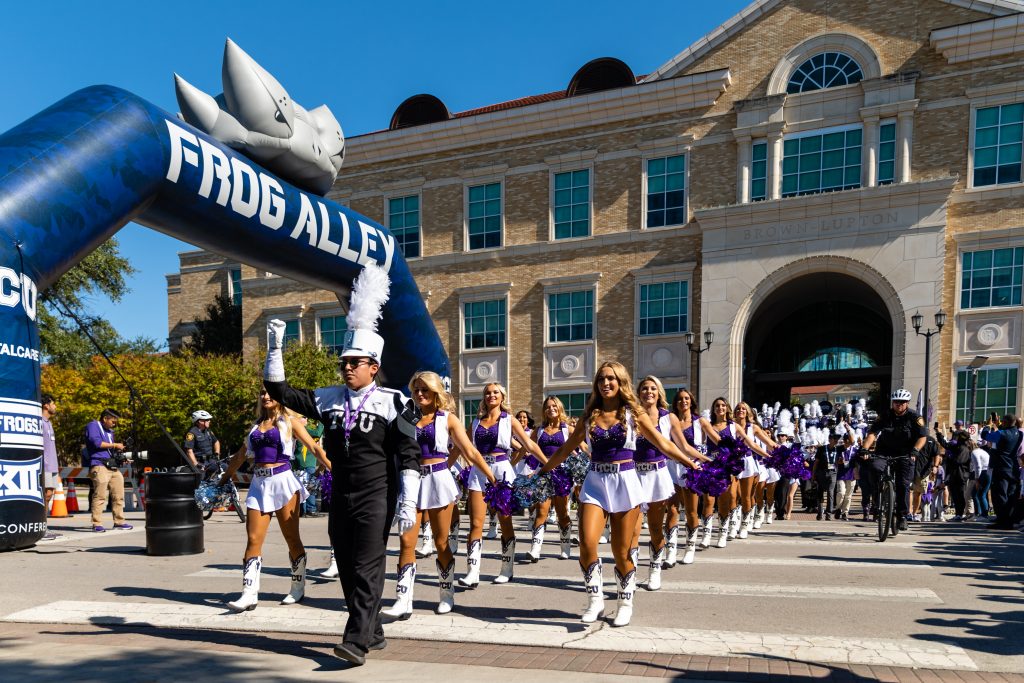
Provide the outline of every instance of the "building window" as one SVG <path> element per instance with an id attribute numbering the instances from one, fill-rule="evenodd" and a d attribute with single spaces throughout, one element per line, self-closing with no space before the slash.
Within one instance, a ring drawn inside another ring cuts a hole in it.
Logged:
<path id="1" fill-rule="evenodd" d="M 967 309 L 1000 306 L 1019 306 L 1022 302 L 1022 277 L 1024 277 L 1024 247 L 1018 247 L 969 252 L 963 253 L 962 262 L 960 305 L 962 309 Z"/>
<path id="2" fill-rule="evenodd" d="M 468 302 L 464 304 L 464 349 L 468 350 L 501 347 L 506 345 L 506 301 L 502 299 L 495 300 Z"/>
<path id="3" fill-rule="evenodd" d="M 344 334 L 347 329 L 345 316 L 340 315 L 338 316 L 326 316 L 319 319 L 320 333 L 320 343 L 330 351 L 338 355 L 342 353 L 344 345 Z"/>
<path id="4" fill-rule="evenodd" d="M 420 199 L 417 194 L 403 197 L 393 198 L 388 200 L 389 228 L 394 236 L 401 252 L 406 259 L 420 257 Z"/>
<path id="5" fill-rule="evenodd" d="M 285 332 L 283 342 L 285 348 L 292 343 L 300 343 L 300 327 L 298 319 L 285 320 Z"/>
<path id="6" fill-rule="evenodd" d="M 496 248 L 501 246 L 502 216 L 502 191 L 500 182 L 468 187 L 468 221 L 469 249 L 473 250 L 489 248 Z"/>
<path id="7" fill-rule="evenodd" d="M 477 417 L 478 410 L 482 399 L 468 399 L 463 401 L 463 413 L 464 425 L 467 430 L 471 428 L 473 422 Z M 473 435 L 471 433 L 468 438 L 473 439 Z"/>
<path id="8" fill-rule="evenodd" d="M 857 349 L 846 347 L 830 347 L 816 351 L 798 365 L 798 372 L 811 372 L 871 368 L 876 367 L 875 363 L 868 354 Z"/>
<path id="9" fill-rule="evenodd" d="M 232 303 L 235 306 L 242 306 L 241 269 L 232 269 L 230 272 L 230 284 Z"/>
<path id="10" fill-rule="evenodd" d="M 578 291 L 548 294 L 548 319 L 549 327 L 548 342 L 569 342 L 593 339 L 593 290 Z"/>
<path id="11" fill-rule="evenodd" d="M 793 73 L 787 85 L 787 93 L 792 94 L 848 85 L 860 82 L 863 78 L 863 72 L 858 63 L 850 56 L 841 52 L 826 52 L 814 56 L 803 62 Z"/>
<path id="12" fill-rule="evenodd" d="M 554 174 L 554 239 L 562 239 L 588 236 L 590 232 L 590 173 L 589 169 Z"/>
<path id="13" fill-rule="evenodd" d="M 860 186 L 862 133 L 860 128 L 852 129 L 785 139 L 784 146 L 782 196 L 787 197 L 856 188 Z"/>
<path id="14" fill-rule="evenodd" d="M 686 155 L 678 155 L 647 160 L 647 228 L 653 228 L 671 225 L 682 225 L 686 223 L 685 194 Z"/>
<path id="15" fill-rule="evenodd" d="M 1024 127 L 1024 103 L 976 109 L 973 164 L 974 163 L 973 186 L 977 187 L 1021 182 L 1022 148 L 1022 127 Z"/>
<path id="16" fill-rule="evenodd" d="M 895 177 L 896 137 L 896 123 L 883 123 L 879 129 L 879 145 L 877 175 L 877 185 L 893 184 Z"/>
<path id="17" fill-rule="evenodd" d="M 576 392 L 572 393 L 560 393 L 552 394 L 562 402 L 566 413 L 568 417 L 578 418 L 582 416 L 584 411 L 589 394 L 585 392 Z"/>
<path id="18" fill-rule="evenodd" d="M 752 148 L 751 185 L 750 191 L 751 201 L 758 201 L 767 199 L 767 141 L 753 143 Z"/>
<path id="19" fill-rule="evenodd" d="M 663 334 L 678 334 L 688 330 L 687 315 L 688 281 L 682 281 L 640 285 L 639 335 L 643 336 Z"/>
<path id="20" fill-rule="evenodd" d="M 978 369 L 974 415 L 967 419 L 970 399 L 970 379 L 971 371 L 964 369 L 958 370 L 957 377 L 956 410 L 958 418 L 970 422 L 982 423 L 992 411 L 1001 416 L 1008 413 L 1016 413 L 1017 404 L 1018 366 L 1005 366 Z"/>

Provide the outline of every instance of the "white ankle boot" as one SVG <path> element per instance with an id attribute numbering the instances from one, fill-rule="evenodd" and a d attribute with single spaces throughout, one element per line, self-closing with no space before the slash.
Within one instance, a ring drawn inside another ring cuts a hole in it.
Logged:
<path id="1" fill-rule="evenodd" d="M 587 607 L 580 620 L 584 623 L 592 623 L 604 615 L 605 604 L 603 590 L 603 574 L 601 561 L 597 560 L 584 570 L 584 581 L 588 599 Z"/>
<path id="2" fill-rule="evenodd" d="M 571 523 L 564 528 L 559 528 L 560 555 L 560 559 L 570 559 L 571 543 Z"/>
<path id="3" fill-rule="evenodd" d="M 752 529 L 754 518 L 754 511 L 752 508 L 742 515 L 740 526 L 737 536 L 741 539 L 747 538 L 751 529 Z"/>
<path id="4" fill-rule="evenodd" d="M 459 538 L 459 534 L 460 528 L 458 522 L 453 522 L 448 535 L 448 546 L 454 556 L 458 554 Z"/>
<path id="5" fill-rule="evenodd" d="M 684 565 L 688 565 L 694 562 L 697 544 L 697 536 L 701 529 L 697 527 L 692 529 L 687 529 L 687 537 L 685 543 L 685 551 L 681 563 Z"/>
<path id="6" fill-rule="evenodd" d="M 515 536 L 507 540 L 502 539 L 502 551 L 501 555 L 502 559 L 500 573 L 493 579 L 493 583 L 501 584 L 509 582 L 513 577 L 516 541 Z"/>
<path id="7" fill-rule="evenodd" d="M 458 582 L 461 586 L 472 589 L 476 587 L 479 583 L 480 571 L 481 549 L 481 540 L 477 539 L 468 541 L 467 550 L 467 574 L 463 577 L 459 578 Z"/>
<path id="8" fill-rule="evenodd" d="M 321 573 L 321 577 L 331 579 L 338 578 L 339 574 L 337 563 L 333 548 L 330 554 L 330 560 L 328 568 Z"/>
<path id="9" fill-rule="evenodd" d="M 665 558 L 663 568 L 667 569 L 672 567 L 677 563 L 678 543 L 678 525 L 674 525 L 666 530 L 666 547 Z"/>
<path id="10" fill-rule="evenodd" d="M 410 563 L 400 567 L 396 589 L 396 600 L 390 608 L 381 610 L 381 615 L 391 621 L 400 620 L 406 620 L 411 617 L 413 609 L 413 597 L 416 569 L 415 563 Z"/>
<path id="11" fill-rule="evenodd" d="M 653 544 L 649 544 L 650 559 L 649 564 L 649 574 L 646 586 L 647 590 L 652 591 L 658 591 L 661 587 L 661 578 L 662 566 L 665 556 L 665 546 L 655 551 Z"/>
<path id="12" fill-rule="evenodd" d="M 728 535 L 730 540 L 736 539 L 740 529 L 742 521 L 742 513 L 741 508 L 737 505 L 731 512 L 727 526 L 728 526 Z"/>
<path id="13" fill-rule="evenodd" d="M 730 522 L 730 517 L 719 518 L 720 527 L 719 528 L 718 539 L 716 545 L 717 548 L 725 548 L 729 539 L 731 523 Z"/>
<path id="14" fill-rule="evenodd" d="M 291 585 L 289 594 L 282 599 L 281 604 L 288 605 L 298 603 L 304 596 L 306 577 L 307 554 L 303 553 L 300 557 L 291 562 Z"/>
<path id="15" fill-rule="evenodd" d="M 765 521 L 765 510 L 764 506 L 757 506 L 752 528 L 756 530 L 761 528 Z"/>
<path id="16" fill-rule="evenodd" d="M 245 560 L 243 566 L 243 590 L 241 595 L 237 600 L 226 603 L 228 607 L 236 612 L 241 612 L 255 609 L 258 603 L 258 596 L 260 585 L 260 576 L 262 561 L 261 555 Z"/>
<path id="17" fill-rule="evenodd" d="M 435 552 L 432 529 L 428 521 L 423 527 L 420 546 L 416 549 L 415 554 L 417 558 L 424 558 L 432 556 Z"/>
<path id="18" fill-rule="evenodd" d="M 775 504 L 770 504 L 767 508 L 764 524 L 769 525 L 773 523 L 775 516 Z"/>
<path id="19" fill-rule="evenodd" d="M 453 558 L 449 563 L 447 567 L 443 567 L 439 561 L 435 561 L 436 567 L 438 574 L 439 596 L 439 603 L 436 611 L 439 614 L 445 614 L 451 612 L 454 607 L 454 582 L 453 578 L 455 562 Z"/>
<path id="20" fill-rule="evenodd" d="M 612 625 L 616 627 L 620 627 L 628 625 L 631 619 L 633 608 L 633 600 L 636 584 L 636 573 L 635 569 L 630 571 L 625 577 L 621 576 L 616 568 L 615 574 L 618 584 L 618 608 Z"/>
<path id="21" fill-rule="evenodd" d="M 710 547 L 713 534 L 714 514 L 706 516 L 702 521 L 702 525 L 698 529 L 702 529 L 702 536 L 699 544 L 702 549 L 706 549 Z"/>
<path id="22" fill-rule="evenodd" d="M 543 541 L 546 530 L 546 523 L 542 523 L 539 527 L 534 528 L 532 538 L 531 548 L 528 553 L 530 560 L 534 563 L 538 562 L 541 556 Z"/>

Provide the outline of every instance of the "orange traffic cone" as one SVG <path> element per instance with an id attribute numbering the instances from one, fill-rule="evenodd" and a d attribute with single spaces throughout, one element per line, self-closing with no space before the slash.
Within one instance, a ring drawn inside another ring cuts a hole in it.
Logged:
<path id="1" fill-rule="evenodd" d="M 68 489 L 66 495 L 66 504 L 68 513 L 75 513 L 80 512 L 80 510 L 77 498 L 74 480 L 68 480 Z"/>
<path id="2" fill-rule="evenodd" d="M 50 512 L 50 516 L 56 518 L 68 517 L 68 513 L 65 494 L 62 483 L 60 483 L 54 492 L 52 502 L 52 506 Z"/>

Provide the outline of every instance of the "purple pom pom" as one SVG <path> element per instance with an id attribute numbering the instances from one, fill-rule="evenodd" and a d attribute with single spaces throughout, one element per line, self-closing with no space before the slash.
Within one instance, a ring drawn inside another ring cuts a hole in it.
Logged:
<path id="1" fill-rule="evenodd" d="M 319 487 L 321 491 L 321 499 L 324 506 L 326 507 L 330 505 L 332 492 L 333 479 L 331 471 L 327 470 L 318 475 L 319 483 Z"/>
<path id="2" fill-rule="evenodd" d="M 555 496 L 564 497 L 569 495 L 573 487 L 573 479 L 567 470 L 562 466 L 557 466 L 550 474 L 552 484 Z"/>
<path id="3" fill-rule="evenodd" d="M 727 490 L 731 481 L 731 475 L 722 462 L 717 459 L 711 462 L 702 463 L 702 468 L 698 470 L 692 470 L 688 472 L 687 479 L 690 488 L 696 492 L 714 497 L 719 496 Z"/>
<path id="4" fill-rule="evenodd" d="M 502 479 L 492 484 L 487 484 L 483 493 L 483 497 L 488 506 L 493 507 L 500 515 L 508 516 L 516 512 L 516 503 L 514 499 L 514 492 L 511 484 Z"/>
<path id="5" fill-rule="evenodd" d="M 471 471 L 471 467 L 464 467 L 459 473 L 457 478 L 457 482 L 463 491 L 467 490 Z"/>

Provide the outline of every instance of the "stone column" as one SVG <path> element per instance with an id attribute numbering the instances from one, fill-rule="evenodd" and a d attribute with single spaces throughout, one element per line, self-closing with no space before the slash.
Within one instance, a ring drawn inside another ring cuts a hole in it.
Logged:
<path id="1" fill-rule="evenodd" d="M 748 135 L 737 136 L 738 153 L 737 182 L 737 202 L 743 204 L 751 202 L 751 194 L 750 190 L 752 166 L 752 148 L 751 137 Z"/>
<path id="2" fill-rule="evenodd" d="M 768 135 L 767 162 L 767 171 L 768 199 L 774 200 L 781 198 L 782 178 L 783 146 L 783 138 L 782 129 L 770 131 Z"/>
<path id="3" fill-rule="evenodd" d="M 877 183 L 877 177 L 879 146 L 879 118 L 875 116 L 864 117 L 864 150 L 862 156 L 864 166 L 862 170 L 862 185 L 868 187 L 875 187 Z"/>
<path id="4" fill-rule="evenodd" d="M 898 113 L 897 137 L 897 165 L 896 182 L 903 183 L 911 182 L 911 153 L 913 134 L 913 126 L 914 110 L 905 110 Z"/>

